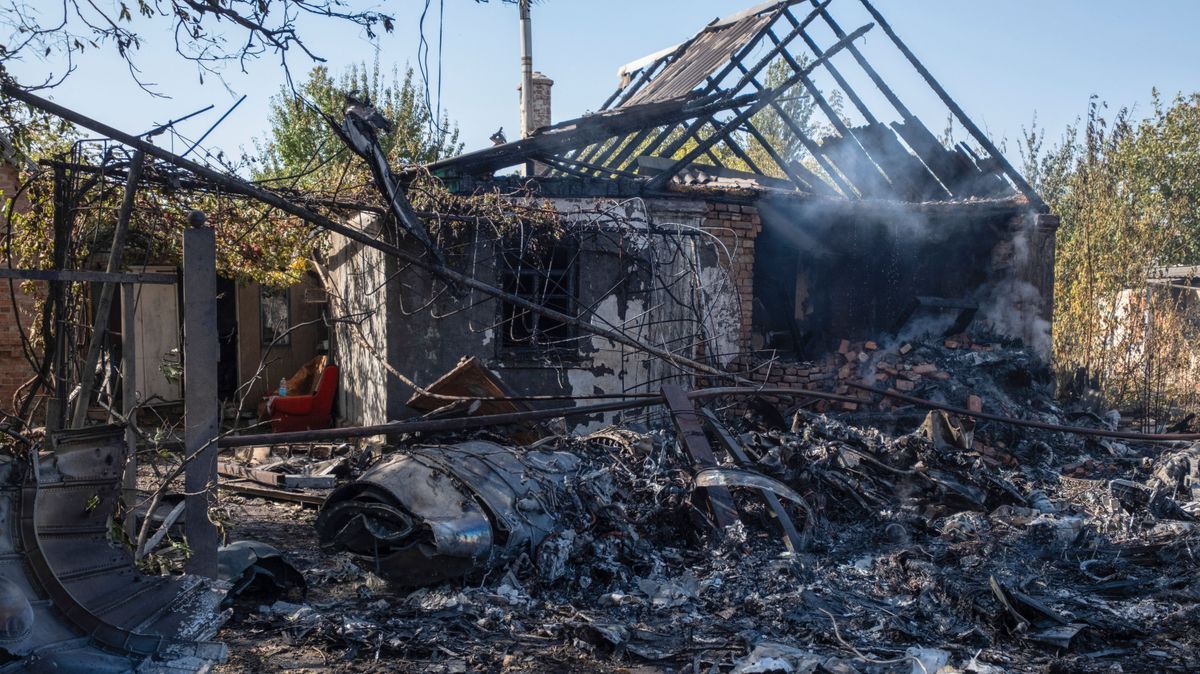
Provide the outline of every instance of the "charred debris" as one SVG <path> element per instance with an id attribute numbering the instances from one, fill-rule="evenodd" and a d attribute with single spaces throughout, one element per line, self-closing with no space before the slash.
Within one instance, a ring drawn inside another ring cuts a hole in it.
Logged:
<path id="1" fill-rule="evenodd" d="M 359 662 L 362 657 L 440 671 L 545 671 L 640 668 L 650 671 L 1187 671 L 1195 667 L 1194 644 L 1198 449 L 1192 442 L 1149 443 L 1122 429 L 1118 414 L 1054 398 L 1052 377 L 1036 356 L 978 326 L 970 334 L 913 338 L 880 353 L 875 390 L 836 383 L 808 391 L 765 389 L 750 397 L 734 391 L 665 392 L 642 419 L 579 436 L 550 432 L 527 447 L 514 447 L 510 431 L 411 432 L 392 444 L 340 449 L 352 472 L 315 512 L 307 511 L 311 549 L 291 555 L 310 580 L 309 603 L 276 602 L 234 619 L 242 631 L 285 630 L 279 644 L 314 645 Z M 304 447 L 276 449 L 303 464 Z M 859 363 L 854 343 L 837 361 Z"/>
<path id="2" fill-rule="evenodd" d="M 0 671 L 145 671 L 266 670 L 813 672 L 1196 671 L 1200 436 L 1180 427 L 1134 433 L 1126 416 L 1086 394 L 1060 392 L 1047 364 L 1056 220 L 1033 190 L 934 79 L 868 0 L 769 2 L 706 26 L 690 40 L 624 67 L 619 88 L 594 115 L 534 126 L 527 137 L 421 167 L 391 168 L 377 140 L 390 129 L 366 101 L 352 100 L 331 126 L 370 168 L 376 194 L 355 203 L 257 186 L 6 84 L 3 93 L 120 144 L 103 166 L 53 161 L 66 214 L 90 185 L 162 190 L 223 195 L 269 206 L 330 235 L 331 249 L 314 266 L 324 352 L 299 354 L 305 364 L 276 397 L 262 364 L 243 384 L 233 420 L 221 416 L 213 233 L 198 212 L 185 236 L 183 274 L 121 271 L 130 207 L 122 209 L 105 271 L 67 269 L 56 247 L 54 269 L 0 269 L 0 278 L 48 283 L 43 350 L 20 413 L 3 421 Z M 147 431 L 136 375 L 136 331 L 105 337 L 117 290 L 157 285 L 183 287 L 183 430 Z M 876 64 L 911 66 L 972 139 L 946 147 L 910 110 Z M 503 218 L 413 205 L 418 182 L 433 181 L 455 199 L 502 203 Z M 96 283 L 98 302 L 73 302 L 80 283 Z M 84 344 L 64 325 L 95 325 Z M 263 423 L 241 424 L 252 398 Z M 515 165 L 529 169 L 521 179 L 495 175 Z"/>

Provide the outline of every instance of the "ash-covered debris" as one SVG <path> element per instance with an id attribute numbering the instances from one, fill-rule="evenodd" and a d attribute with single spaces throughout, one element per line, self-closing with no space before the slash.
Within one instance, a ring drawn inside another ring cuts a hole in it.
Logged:
<path id="1" fill-rule="evenodd" d="M 235 628 L 280 635 L 288 646 L 311 645 L 348 664 L 381 661 L 414 671 L 612 671 L 632 665 L 654 671 L 747 672 L 821 672 L 1194 671 L 1199 668 L 1200 584 L 1195 553 L 1200 544 L 1200 445 L 1117 442 L 1057 431 L 1030 429 L 904 406 L 882 417 L 876 395 L 857 410 L 812 411 L 801 399 L 786 428 L 762 421 L 769 407 L 731 403 L 722 419 L 747 461 L 724 458 L 722 466 L 771 481 L 728 480 L 741 519 L 723 532 L 713 528 L 691 458 L 679 445 L 668 420 L 640 430 L 613 429 L 586 437 L 551 437 L 530 448 L 487 446 L 499 469 L 492 477 L 513 491 L 510 509 L 500 510 L 446 464 L 429 473 L 453 485 L 456 498 L 486 515 L 493 546 L 516 545 L 453 568 L 455 580 L 412 589 L 366 555 L 308 551 L 309 604 L 273 604 L 237 618 Z M 911 393 L 967 408 L 975 395 L 988 411 L 1045 422 L 1105 428 L 1113 421 L 1100 411 L 1059 404 L 1037 359 L 1003 342 L 955 348 L 939 339 L 874 362 L 893 383 L 921 367 Z M 776 516 L 759 489 L 777 483 L 797 497 L 780 499 L 785 514 L 810 537 L 805 550 L 789 554 Z M 364 477 L 415 457 L 438 456 L 436 447 L 393 448 Z M 421 529 L 402 484 L 387 505 Z M 528 459 L 543 455 L 571 458 L 554 466 L 552 481 Z M 361 518 L 361 531 L 384 537 L 393 534 Z M 436 553 L 435 536 L 412 539 Z M 536 510 L 522 509 L 523 498 L 538 502 Z"/>

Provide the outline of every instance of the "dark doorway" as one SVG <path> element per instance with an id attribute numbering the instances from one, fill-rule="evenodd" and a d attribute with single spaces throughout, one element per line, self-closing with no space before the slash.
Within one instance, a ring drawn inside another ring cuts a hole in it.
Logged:
<path id="1" fill-rule="evenodd" d="M 218 396 L 223 400 L 234 400 L 239 385 L 238 376 L 238 325 L 237 320 L 236 283 L 229 279 L 217 277 L 217 318 L 219 345 Z"/>

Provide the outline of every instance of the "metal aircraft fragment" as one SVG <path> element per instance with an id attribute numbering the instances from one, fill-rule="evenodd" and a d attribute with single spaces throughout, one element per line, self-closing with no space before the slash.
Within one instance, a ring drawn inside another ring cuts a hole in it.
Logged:
<path id="1" fill-rule="evenodd" d="M 359 565 L 403 586 L 416 587 L 473 574 L 533 549 L 548 535 L 559 528 L 553 503 L 566 495 L 564 489 L 581 466 L 578 457 L 564 452 L 530 451 L 522 452 L 482 440 L 450 446 L 413 448 L 368 470 L 359 480 L 333 492 L 317 517 L 317 527 L 322 546 L 329 551 L 350 551 Z"/>
<path id="2" fill-rule="evenodd" d="M 36 456 L 0 454 L 0 516 L 12 525 L 0 529 L 0 613 L 6 616 L 0 649 L 13 659 L 0 667 L 0 672 L 18 671 L 95 672 L 194 672 L 226 659 L 226 646 L 209 641 L 229 615 L 218 608 L 225 595 L 207 580 L 193 576 L 145 576 L 135 567 L 131 551 L 111 538 L 126 456 L 123 427 L 110 426 L 62 432 L 51 436 L 51 452 Z"/>

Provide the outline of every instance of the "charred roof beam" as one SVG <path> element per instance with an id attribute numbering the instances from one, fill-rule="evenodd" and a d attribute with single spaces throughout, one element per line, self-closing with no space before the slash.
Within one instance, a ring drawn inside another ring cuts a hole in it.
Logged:
<path id="1" fill-rule="evenodd" d="M 1004 170 L 1009 179 L 1029 198 L 1032 203 L 1043 209 L 1048 207 L 1035 190 L 1007 160 L 986 135 L 974 123 L 895 32 L 889 24 L 868 0 L 859 0 L 865 8 L 928 84 L 974 138 Z M 913 116 L 906 114 L 906 120 Z"/>
<path id="2" fill-rule="evenodd" d="M 721 76 L 714 80 L 718 82 L 731 73 L 736 68 L 742 69 L 743 74 L 738 83 L 728 91 L 735 93 L 740 92 L 752 83 L 757 84 L 757 76 L 766 70 L 778 55 L 786 53 L 787 46 L 797 37 L 806 35 L 805 29 L 819 17 L 819 13 L 825 9 L 833 0 L 826 0 L 819 4 L 817 9 L 812 12 L 804 19 L 798 21 L 786 8 L 781 12 L 794 26 L 793 30 L 781 40 L 773 33 L 774 20 L 765 27 L 759 40 L 769 38 L 775 46 L 751 68 L 746 69 L 741 58 L 733 59 Z M 816 57 L 820 58 L 821 54 L 817 53 Z M 839 36 L 840 39 L 846 36 Z"/>
<path id="3" fill-rule="evenodd" d="M 772 160 L 798 189 L 812 193 L 819 193 L 830 195 L 832 191 L 825 182 L 801 167 L 794 165 L 784 158 L 778 152 L 753 123 L 752 118 L 748 118 L 743 125 L 746 130 L 759 144 Z M 802 177 L 797 168 L 804 171 L 807 175 Z M 758 173 L 763 174 L 761 170 L 753 169 Z M 781 118 L 786 116 L 780 112 Z M 774 100 L 771 105 L 775 105 Z"/>
<path id="4" fill-rule="evenodd" d="M 822 148 L 805 133 L 799 126 L 786 112 L 776 99 L 769 104 L 793 136 L 799 141 L 821 166 L 826 172 L 830 180 L 841 194 L 847 198 L 854 198 L 856 194 L 855 188 L 839 175 L 838 171 L 824 154 Z M 803 77 L 802 82 L 819 106 L 824 100 L 819 91 L 812 86 L 808 77 Z M 755 79 L 750 80 L 760 92 L 766 90 L 765 86 Z M 797 64 L 794 70 L 798 73 L 801 69 Z M 823 185 L 828 187 L 826 181 L 819 181 Z M 784 56 L 791 58 L 787 53 L 783 52 Z"/>
<path id="5" fill-rule="evenodd" d="M 805 71 L 792 76 L 779 86 L 757 96 L 755 101 L 724 126 L 722 132 L 703 141 L 668 170 L 652 179 L 646 187 L 651 190 L 660 189 L 683 168 L 689 165 L 698 157 L 709 149 L 717 142 L 729 134 L 794 86 L 823 62 L 851 44 L 855 40 L 871 30 L 875 24 L 867 24 L 840 40 L 827 51 L 823 57 L 819 58 Z"/>

